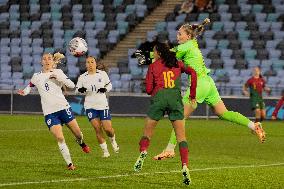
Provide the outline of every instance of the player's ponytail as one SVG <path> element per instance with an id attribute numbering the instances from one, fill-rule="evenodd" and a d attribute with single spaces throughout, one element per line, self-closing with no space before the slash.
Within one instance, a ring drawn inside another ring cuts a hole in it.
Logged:
<path id="1" fill-rule="evenodd" d="M 163 61 L 165 63 L 166 67 L 170 68 L 174 67 L 178 67 L 177 61 L 176 57 L 175 52 L 170 51 L 169 45 L 165 43 L 157 42 L 156 43 L 154 47 L 155 49 L 156 50 Z"/>
<path id="2" fill-rule="evenodd" d="M 195 24 L 189 25 L 191 24 L 185 24 L 180 27 L 183 28 L 187 34 L 191 36 L 191 38 L 195 38 L 202 34 L 203 33 L 205 29 L 205 25 L 209 24 L 211 19 L 207 18 L 200 24 Z"/>
<path id="3" fill-rule="evenodd" d="M 54 62 L 55 65 L 60 64 L 62 59 L 65 58 L 64 54 L 60 53 L 61 52 L 56 52 L 58 53 L 53 54 L 53 58 Z"/>

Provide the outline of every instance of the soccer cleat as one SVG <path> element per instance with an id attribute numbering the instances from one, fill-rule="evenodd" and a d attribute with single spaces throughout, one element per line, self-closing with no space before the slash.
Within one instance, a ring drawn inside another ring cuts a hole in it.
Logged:
<path id="1" fill-rule="evenodd" d="M 175 152 L 174 151 L 170 151 L 164 150 L 163 152 L 153 157 L 154 160 L 163 160 L 169 158 L 173 158 L 175 156 Z"/>
<path id="2" fill-rule="evenodd" d="M 187 185 L 190 185 L 191 184 L 191 180 L 189 172 L 189 170 L 186 165 L 183 165 L 182 171 L 183 179 L 183 183 Z"/>
<path id="3" fill-rule="evenodd" d="M 105 158 L 106 158 L 110 157 L 110 153 L 108 152 L 104 152 L 102 157 Z"/>
<path id="4" fill-rule="evenodd" d="M 82 149 L 85 153 L 89 153 L 90 151 L 90 150 L 89 146 L 85 145 L 86 146 L 82 147 Z"/>
<path id="5" fill-rule="evenodd" d="M 135 163 L 134 167 L 134 171 L 138 172 L 142 170 L 142 168 L 144 161 L 147 156 L 147 152 L 146 151 L 142 151 L 139 156 L 136 162 Z"/>
<path id="6" fill-rule="evenodd" d="M 258 137 L 260 142 L 263 143 L 265 142 L 266 137 L 265 136 L 265 132 L 262 127 L 260 122 L 256 122 L 255 124 L 255 128 L 254 132 Z"/>
<path id="7" fill-rule="evenodd" d="M 119 153 L 119 147 L 116 142 L 110 144 L 112 144 L 112 147 L 115 153 Z"/>
<path id="8" fill-rule="evenodd" d="M 67 167 L 68 170 L 75 170 L 76 168 L 71 162 Z"/>

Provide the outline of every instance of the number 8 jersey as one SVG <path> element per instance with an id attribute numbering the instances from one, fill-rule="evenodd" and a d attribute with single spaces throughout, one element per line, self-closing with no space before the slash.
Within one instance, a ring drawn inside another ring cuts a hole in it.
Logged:
<path id="1" fill-rule="evenodd" d="M 31 84 L 36 86 L 40 95 L 41 99 L 43 114 L 46 115 L 65 109 L 69 108 L 70 106 L 63 94 L 61 89 L 63 85 L 67 86 L 69 88 L 74 88 L 75 84 L 69 79 L 67 77 L 63 72 L 61 69 L 53 69 L 52 71 L 44 73 L 43 72 L 35 73 L 31 79 Z M 56 75 L 56 79 L 50 79 L 51 74 L 52 75 Z"/>

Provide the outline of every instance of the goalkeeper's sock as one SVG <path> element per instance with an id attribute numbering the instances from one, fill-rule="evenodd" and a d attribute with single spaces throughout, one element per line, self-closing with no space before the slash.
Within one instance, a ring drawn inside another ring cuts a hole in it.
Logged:
<path id="1" fill-rule="evenodd" d="M 65 142 L 60 143 L 59 141 L 58 143 L 59 149 L 67 165 L 73 164 L 72 163 L 71 157 L 68 147 Z"/>
<path id="2" fill-rule="evenodd" d="M 177 143 L 176 137 L 174 129 L 173 129 L 171 133 L 170 139 L 168 144 L 166 148 L 166 151 L 174 151 L 175 147 Z"/>
<path id="3" fill-rule="evenodd" d="M 104 152 L 108 153 L 108 150 L 106 142 L 105 142 L 101 144 L 100 145 L 100 146 L 103 151 Z"/>
<path id="4" fill-rule="evenodd" d="M 150 139 L 146 136 L 143 136 L 140 141 L 139 143 L 140 147 L 140 152 L 145 151 L 147 151 L 148 148 L 150 143 Z"/>
<path id="5" fill-rule="evenodd" d="M 218 117 L 224 120 L 231 121 L 229 122 L 237 123 L 237 124 L 250 127 L 249 125 L 251 121 L 247 118 L 241 114 L 237 112 L 231 111 L 227 111 L 220 116 Z"/>
<path id="6" fill-rule="evenodd" d="M 184 165 L 188 166 L 188 146 L 187 141 L 181 141 L 179 144 L 180 157 L 181 157 L 182 166 Z"/>
<path id="7" fill-rule="evenodd" d="M 255 131 L 255 123 L 251 121 L 250 121 L 247 126 L 252 130 Z"/>

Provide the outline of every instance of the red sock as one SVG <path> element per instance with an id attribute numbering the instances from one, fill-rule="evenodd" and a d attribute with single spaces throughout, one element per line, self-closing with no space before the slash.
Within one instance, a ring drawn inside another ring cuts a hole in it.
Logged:
<path id="1" fill-rule="evenodd" d="M 139 143 L 140 147 L 140 152 L 145 151 L 147 151 L 148 147 L 150 143 L 150 141 L 148 137 L 144 136 L 143 136 L 140 141 Z"/>
<path id="2" fill-rule="evenodd" d="M 180 154 L 182 165 L 182 166 L 184 165 L 188 166 L 188 145 L 186 141 L 183 141 L 179 143 L 179 148 Z"/>

